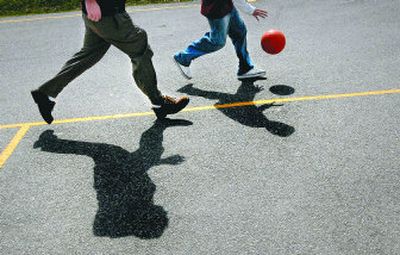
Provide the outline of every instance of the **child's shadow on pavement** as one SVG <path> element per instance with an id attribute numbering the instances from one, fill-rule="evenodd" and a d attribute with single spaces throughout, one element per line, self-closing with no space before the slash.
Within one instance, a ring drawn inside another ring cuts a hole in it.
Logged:
<path id="1" fill-rule="evenodd" d="M 236 107 L 216 108 L 228 117 L 246 126 L 258 128 L 266 128 L 271 133 L 283 137 L 290 136 L 295 130 L 295 128 L 284 123 L 269 120 L 263 113 L 263 111 L 271 107 L 281 105 L 277 105 L 271 104 L 266 104 L 258 106 L 254 104 L 246 106 Z M 262 87 L 253 84 L 255 80 L 242 80 L 242 83 L 235 94 L 230 94 L 226 93 L 203 90 L 193 87 L 193 84 L 189 84 L 179 89 L 178 92 L 185 93 L 192 96 L 199 96 L 207 99 L 218 100 L 218 102 L 214 105 L 221 105 L 242 102 L 252 102 L 254 99 L 256 94 L 262 91 Z"/>
<path id="2" fill-rule="evenodd" d="M 184 120 L 168 120 L 158 121 L 140 136 L 140 148 L 132 153 L 118 146 L 102 143 L 94 143 L 61 139 L 55 135 L 53 130 L 44 131 L 35 143 L 33 148 L 39 148 L 43 151 L 55 153 L 83 155 L 91 157 L 95 161 L 94 174 L 94 189 L 96 190 L 99 209 L 96 214 L 93 226 L 93 231 L 96 236 L 123 237 L 132 235 L 144 239 L 159 238 L 168 226 L 167 212 L 160 206 L 153 204 L 153 197 L 156 187 L 146 172 L 152 167 L 163 164 L 176 165 L 184 162 L 184 156 L 176 155 L 165 158 L 161 158 L 164 149 L 162 145 L 164 131 L 167 127 L 192 125 L 192 122 Z"/>

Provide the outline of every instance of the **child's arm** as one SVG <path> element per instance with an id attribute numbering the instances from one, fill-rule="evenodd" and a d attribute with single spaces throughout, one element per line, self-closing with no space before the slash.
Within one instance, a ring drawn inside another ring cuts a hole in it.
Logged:
<path id="1" fill-rule="evenodd" d="M 264 18 L 268 16 L 268 12 L 262 9 L 259 9 L 250 4 L 245 0 L 233 0 L 234 5 L 246 14 L 254 16 L 258 21 L 259 19 L 259 17 Z"/>

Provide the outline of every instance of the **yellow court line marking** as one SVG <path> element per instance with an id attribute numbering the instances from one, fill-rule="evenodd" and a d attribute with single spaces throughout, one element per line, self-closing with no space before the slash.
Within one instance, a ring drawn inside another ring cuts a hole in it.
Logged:
<path id="1" fill-rule="evenodd" d="M 19 143 L 23 138 L 30 128 L 30 126 L 26 125 L 22 126 L 20 128 L 9 144 L 7 146 L 4 151 L 0 154 L 0 169 L 1 169 L 7 160 L 12 154 Z"/>
<path id="2" fill-rule="evenodd" d="M 143 12 L 155 11 L 166 10 L 170 10 L 181 9 L 195 7 L 199 7 L 199 5 L 197 4 L 190 4 L 186 5 L 172 6 L 156 7 L 150 8 L 134 9 L 127 11 L 128 13 Z"/>
<path id="3" fill-rule="evenodd" d="M 205 106 L 189 107 L 181 111 L 183 112 L 188 112 L 209 110 L 216 109 L 239 107 L 254 105 L 258 105 L 272 103 L 284 103 L 288 102 L 320 100 L 333 99 L 356 97 L 390 94 L 400 94 L 400 89 L 391 89 L 389 90 L 380 90 L 363 92 L 347 93 L 324 95 L 297 97 L 280 98 L 276 98 L 261 100 L 246 102 L 238 102 L 226 104 L 219 104 Z M 76 118 L 56 120 L 51 124 L 62 124 L 71 123 L 86 122 L 104 120 L 118 119 L 135 117 L 148 116 L 154 115 L 154 112 L 139 112 L 133 113 L 111 115 L 101 116 L 96 116 Z M 19 127 L 30 126 L 28 127 L 48 125 L 44 122 L 33 122 L 29 123 L 21 123 L 0 125 L 0 129 L 21 128 Z"/>
<path id="4" fill-rule="evenodd" d="M 47 20 L 65 19 L 69 18 L 73 18 L 82 16 L 81 12 L 76 14 L 71 14 L 52 16 L 39 17 L 31 18 L 11 19 L 5 20 L 0 20 L 0 24 L 13 23 L 29 22 Z M 180 9 L 194 7 L 199 5 L 190 4 L 192 5 L 169 6 L 160 7 L 148 8 L 141 8 L 129 10 L 127 11 L 128 13 L 147 12 L 153 11 L 168 10 Z"/>
<path id="5" fill-rule="evenodd" d="M 103 120 L 118 119 L 135 117 L 146 116 L 154 115 L 154 113 L 152 112 L 138 112 L 136 113 L 118 114 L 114 115 L 96 116 L 86 117 L 76 118 L 57 120 L 53 121 L 52 124 L 61 124 L 72 123 L 85 122 Z M 43 126 L 48 124 L 45 122 L 32 122 L 30 123 L 20 123 L 12 124 L 0 125 L 0 129 L 5 129 L 18 128 L 25 125 L 32 126 L 30 127 L 37 126 Z"/>
<path id="6" fill-rule="evenodd" d="M 286 98 L 277 98 L 247 102 L 238 102 L 234 103 L 217 105 L 209 106 L 202 106 L 185 109 L 183 111 L 189 112 L 190 111 L 199 111 L 213 109 L 219 109 L 236 107 L 240 107 L 254 105 L 266 104 L 275 103 L 284 103 L 288 102 L 320 100 L 345 98 L 354 97 L 368 96 L 377 95 L 392 94 L 396 94 L 400 93 L 400 89 L 392 89 L 390 90 L 383 90 L 363 92 L 349 93 L 326 95 L 309 96 Z"/>
<path id="7" fill-rule="evenodd" d="M 0 24 L 13 23 L 29 22 L 36 21 L 47 20 L 58 19 L 62 19 L 76 17 L 80 16 L 80 14 L 71 14 L 69 15 L 48 16 L 44 17 L 28 18 L 18 19 L 2 20 L 1 19 Z"/>
<path id="8" fill-rule="evenodd" d="M 302 101 L 311 101 L 346 98 L 390 94 L 400 94 L 400 89 L 393 89 L 389 90 L 382 90 L 362 92 L 322 95 L 286 98 L 277 98 L 247 102 L 238 102 L 227 104 L 220 104 L 205 106 L 192 107 L 184 109 L 183 112 L 203 111 L 207 110 L 228 108 L 239 107 L 243 107 L 253 105 L 276 103 L 280 103 Z M 7 160 L 12 154 L 19 143 L 23 138 L 29 129 L 34 126 L 39 126 L 48 125 L 44 122 L 33 122 L 31 123 L 20 123 L 16 124 L 0 125 L 0 129 L 19 128 L 18 132 L 0 155 L 0 169 L 2 168 Z M 69 123 L 86 122 L 100 120 L 118 119 L 154 115 L 154 112 L 140 112 L 136 113 L 120 114 L 115 115 L 99 116 L 66 119 L 53 121 L 53 124 L 62 124 Z"/>

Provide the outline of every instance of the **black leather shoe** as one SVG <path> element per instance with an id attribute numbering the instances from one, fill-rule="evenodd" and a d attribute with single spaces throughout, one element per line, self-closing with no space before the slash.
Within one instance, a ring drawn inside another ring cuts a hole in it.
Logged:
<path id="1" fill-rule="evenodd" d="M 162 104 L 158 107 L 159 106 L 153 106 L 153 108 L 152 108 L 156 115 L 158 119 L 162 119 L 166 117 L 166 115 L 170 114 L 174 114 L 177 113 L 187 106 L 189 102 L 189 98 L 185 96 L 178 99 L 168 96 L 163 96 L 163 100 Z"/>
<path id="2" fill-rule="evenodd" d="M 55 105 L 55 102 L 50 100 L 48 96 L 41 92 L 36 90 L 37 91 L 31 91 L 31 96 L 32 94 L 33 99 L 38 106 L 40 114 L 46 122 L 46 123 L 51 124 L 54 119 L 51 114 L 52 111 Z"/>

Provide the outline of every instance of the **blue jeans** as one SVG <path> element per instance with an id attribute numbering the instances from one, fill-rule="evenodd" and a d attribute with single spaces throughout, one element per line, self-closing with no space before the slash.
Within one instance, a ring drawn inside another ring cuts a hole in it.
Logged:
<path id="1" fill-rule="evenodd" d="M 207 19 L 210 25 L 211 31 L 206 33 L 203 37 L 193 42 L 183 51 L 177 53 L 173 56 L 179 63 L 185 66 L 189 66 L 192 60 L 206 54 L 214 52 L 224 47 L 226 40 L 228 34 L 235 48 L 239 61 L 239 66 L 238 75 L 245 73 L 254 67 L 247 50 L 247 42 L 246 37 L 247 31 L 246 27 L 237 10 L 234 7 L 231 12 L 222 18 L 218 19 Z"/>

